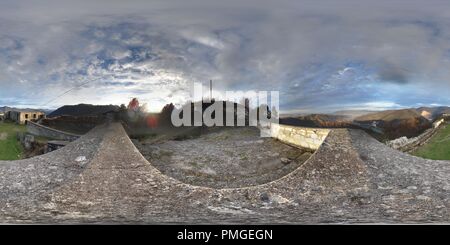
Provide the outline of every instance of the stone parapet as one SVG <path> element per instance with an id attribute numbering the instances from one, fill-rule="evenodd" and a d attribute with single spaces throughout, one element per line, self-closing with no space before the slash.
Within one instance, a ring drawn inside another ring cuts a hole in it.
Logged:
<path id="1" fill-rule="evenodd" d="M 328 135 L 331 129 L 317 128 L 299 127 L 293 126 L 276 124 L 272 124 L 270 129 L 272 137 L 278 139 L 283 142 L 293 145 L 314 150 L 318 149 Z"/>
<path id="2" fill-rule="evenodd" d="M 76 140 L 81 136 L 79 135 L 73 134 L 50 128 L 30 121 L 28 121 L 27 124 L 27 131 L 32 134 L 37 136 L 41 136 L 54 139 L 66 141 L 72 141 Z"/>

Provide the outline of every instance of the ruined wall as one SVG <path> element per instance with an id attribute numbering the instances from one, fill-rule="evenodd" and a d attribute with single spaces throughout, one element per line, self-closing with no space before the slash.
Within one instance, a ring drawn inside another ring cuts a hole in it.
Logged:
<path id="1" fill-rule="evenodd" d="M 278 139 L 283 142 L 297 146 L 315 150 L 318 149 L 328 135 L 331 129 L 319 128 L 297 127 L 288 125 L 272 124 L 270 129 L 272 137 Z"/>
<path id="2" fill-rule="evenodd" d="M 400 151 L 409 153 L 414 151 L 419 147 L 425 144 L 438 132 L 441 127 L 445 125 L 445 120 L 442 119 L 433 123 L 433 127 L 428 129 L 417 137 L 409 138 L 405 137 L 405 136 L 386 142 L 386 146 L 387 145 L 392 148 Z"/>
<path id="3" fill-rule="evenodd" d="M 436 131 L 436 128 L 430 128 L 420 135 L 416 137 L 410 138 L 408 138 L 405 136 L 386 142 L 386 145 L 394 149 L 404 152 L 410 152 L 412 151 L 421 145 L 423 145 L 427 140 L 433 136 Z"/>
<path id="4" fill-rule="evenodd" d="M 54 139 L 62 140 L 67 141 L 73 141 L 79 138 L 81 136 L 61 131 L 54 129 L 35 123 L 28 121 L 26 126 L 28 132 L 34 135 L 46 137 Z"/>
<path id="5" fill-rule="evenodd" d="M 7 118 L 12 120 L 20 124 L 24 124 L 28 121 L 33 120 L 37 120 L 41 118 L 45 117 L 45 113 L 36 111 L 9 111 L 7 114 Z"/>

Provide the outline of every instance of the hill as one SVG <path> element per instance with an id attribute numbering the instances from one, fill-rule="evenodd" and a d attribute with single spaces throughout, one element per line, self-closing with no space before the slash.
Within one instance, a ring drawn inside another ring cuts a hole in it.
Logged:
<path id="1" fill-rule="evenodd" d="M 283 124 L 295 126 L 312 127 L 317 127 L 321 128 L 324 127 L 337 128 L 342 127 L 346 127 L 350 126 L 351 122 L 350 118 L 346 116 L 340 115 L 316 114 L 311 114 L 309 115 L 293 117 L 286 117 L 280 118 L 280 123 Z"/>
<path id="2" fill-rule="evenodd" d="M 439 107 L 422 107 L 415 109 L 415 110 L 423 116 L 430 120 L 434 120 L 443 114 L 450 114 L 450 107 L 445 106 L 441 106 Z"/>
<path id="3" fill-rule="evenodd" d="M 397 138 L 404 136 L 409 137 L 413 137 L 417 136 L 427 129 L 431 127 L 431 122 L 426 118 L 420 114 L 417 110 L 413 109 L 404 109 L 400 110 L 390 110 L 373 113 L 368 114 L 363 116 L 357 117 L 354 121 L 360 125 L 375 125 L 376 128 L 382 129 L 383 133 L 383 138 L 391 140 Z"/>
<path id="4" fill-rule="evenodd" d="M 55 117 L 64 115 L 67 116 L 94 116 L 110 111 L 115 111 L 119 110 L 119 107 L 115 105 L 99 105 L 83 104 L 80 104 L 76 105 L 67 105 L 59 108 L 48 115 L 48 117 Z"/>
<path id="5" fill-rule="evenodd" d="M 13 110 L 24 111 L 39 111 L 48 112 L 45 110 L 38 109 L 24 108 L 18 108 L 6 106 L 2 106 L 1 108 L 0 106 L 0 112 L 13 111 Z"/>
<path id="6" fill-rule="evenodd" d="M 365 110 L 340 110 L 342 111 L 337 111 L 332 114 L 335 115 L 346 116 L 348 117 L 352 119 L 353 119 L 360 116 L 366 115 L 371 113 L 375 113 L 377 111 Z"/>
<path id="7" fill-rule="evenodd" d="M 5 106 L 1 107 L 0 108 L 0 113 L 3 113 L 10 110 L 12 108 Z"/>
<path id="8" fill-rule="evenodd" d="M 412 109 L 404 109 L 400 110 L 388 110 L 379 112 L 371 113 L 361 116 L 355 118 L 355 121 L 386 121 L 401 120 L 413 118 L 418 117 L 422 117 L 416 110 Z"/>
<path id="9" fill-rule="evenodd" d="M 313 114 L 300 116 L 280 118 L 280 123 L 288 125 L 308 127 L 329 128 L 358 128 L 363 129 L 374 137 L 381 141 L 390 140 L 404 136 L 409 137 L 413 137 L 417 136 L 427 129 L 431 127 L 431 121 L 424 117 L 415 109 L 404 109 L 400 110 L 390 110 L 373 112 L 360 110 L 342 111 L 336 112 L 332 114 Z"/>

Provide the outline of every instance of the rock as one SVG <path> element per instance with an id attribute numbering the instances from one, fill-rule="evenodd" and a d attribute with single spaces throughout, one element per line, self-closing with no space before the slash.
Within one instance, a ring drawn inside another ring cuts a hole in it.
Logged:
<path id="1" fill-rule="evenodd" d="M 260 197 L 261 201 L 265 202 L 269 202 L 270 200 L 270 198 L 268 194 L 264 192 L 265 193 L 261 193 Z"/>
<path id="2" fill-rule="evenodd" d="M 25 135 L 23 143 L 25 149 L 28 150 L 32 149 L 33 145 L 33 144 L 35 141 L 34 136 L 32 135 L 27 135 L 29 134 Z"/>
<path id="3" fill-rule="evenodd" d="M 274 203 L 283 204 L 291 204 L 292 202 L 292 201 L 282 196 L 278 195 L 274 195 L 272 196 L 272 200 Z"/>
<path id="4" fill-rule="evenodd" d="M 81 162 L 86 161 L 86 157 L 84 156 L 79 156 L 74 160 L 77 162 Z"/>
<path id="5" fill-rule="evenodd" d="M 288 164 L 293 160 L 286 158 L 282 158 L 280 159 L 283 164 Z"/>
<path id="6" fill-rule="evenodd" d="M 423 195 L 419 195 L 416 197 L 418 200 L 427 201 L 431 200 L 431 198 L 427 196 Z"/>
<path id="7" fill-rule="evenodd" d="M 387 145 L 391 147 L 392 148 L 397 149 L 409 143 L 411 141 L 406 137 L 404 136 L 390 141 L 386 143 L 388 144 Z"/>

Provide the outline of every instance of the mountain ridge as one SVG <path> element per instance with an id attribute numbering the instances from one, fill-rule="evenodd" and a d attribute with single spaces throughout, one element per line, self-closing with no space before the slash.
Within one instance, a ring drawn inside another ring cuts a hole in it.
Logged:
<path id="1" fill-rule="evenodd" d="M 66 105 L 59 108 L 54 111 L 47 116 L 50 117 L 54 117 L 66 115 L 67 116 L 94 116 L 110 111 L 117 111 L 120 107 L 116 105 L 102 105 L 82 104 L 78 104 L 76 105 Z"/>

